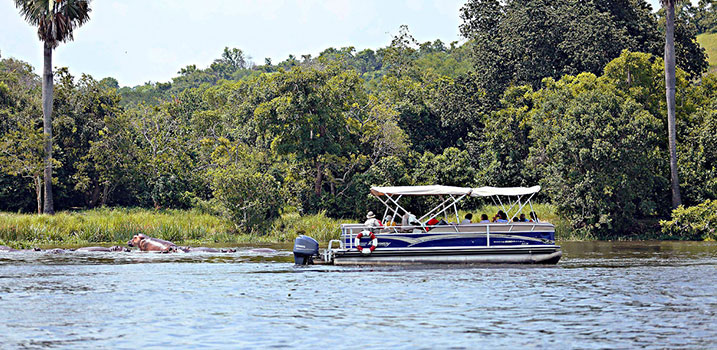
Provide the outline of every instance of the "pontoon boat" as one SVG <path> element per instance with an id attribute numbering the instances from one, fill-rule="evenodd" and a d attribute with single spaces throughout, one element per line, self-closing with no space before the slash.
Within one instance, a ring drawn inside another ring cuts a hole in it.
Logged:
<path id="1" fill-rule="evenodd" d="M 383 218 L 392 218 L 379 226 L 367 226 L 363 224 L 341 224 L 341 239 L 330 241 L 328 247 L 320 253 L 318 242 L 310 237 L 302 235 L 295 240 L 294 253 L 296 265 L 319 263 L 341 265 L 373 265 L 435 263 L 479 264 L 488 263 L 556 264 L 562 256 L 561 248 L 555 244 L 555 229 L 553 224 L 538 221 L 537 216 L 527 223 L 514 221 L 524 209 L 534 212 L 531 200 L 541 186 L 502 188 L 491 187 L 469 188 L 434 185 L 428 186 L 371 187 L 371 194 L 386 206 Z M 468 197 L 488 197 L 506 213 L 509 222 L 469 223 L 461 224 L 457 204 Z M 438 200 L 436 206 L 418 219 L 399 203 L 402 198 L 408 196 L 435 196 Z M 455 215 L 455 223 L 444 219 L 449 215 Z M 429 225 L 436 222 L 439 217 L 445 218 L 437 224 Z"/>

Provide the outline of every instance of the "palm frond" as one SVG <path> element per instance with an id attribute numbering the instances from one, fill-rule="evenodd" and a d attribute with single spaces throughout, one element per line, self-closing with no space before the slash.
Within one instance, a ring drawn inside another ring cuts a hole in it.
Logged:
<path id="1" fill-rule="evenodd" d="M 49 44 L 54 48 L 61 42 L 65 42 L 69 40 L 73 40 L 73 33 L 76 28 L 84 24 L 90 19 L 89 14 L 91 11 L 89 4 L 90 0 L 15 0 L 15 4 L 26 21 L 32 25 L 38 27 L 38 36 L 40 40 Z"/>

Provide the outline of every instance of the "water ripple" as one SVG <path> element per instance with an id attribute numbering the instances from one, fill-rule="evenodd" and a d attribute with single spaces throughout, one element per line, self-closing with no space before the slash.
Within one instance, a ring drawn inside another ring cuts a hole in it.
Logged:
<path id="1" fill-rule="evenodd" d="M 84 253 L 80 254 L 0 253 L 0 344 L 9 348 L 244 348 L 248 349 L 333 347 L 354 349 L 370 347 L 408 349 L 539 348 L 593 349 L 598 348 L 713 348 L 717 342 L 717 273 L 717 247 L 713 244 L 678 244 L 617 242 L 594 244 L 565 244 L 566 259 L 554 267 L 516 266 L 444 266 L 378 267 L 292 266 L 290 251 L 256 254 L 247 249 L 231 254 L 184 254 Z"/>

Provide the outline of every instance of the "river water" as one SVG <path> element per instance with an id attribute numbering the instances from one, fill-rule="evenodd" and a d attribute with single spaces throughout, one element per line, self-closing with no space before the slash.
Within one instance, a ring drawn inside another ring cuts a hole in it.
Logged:
<path id="1" fill-rule="evenodd" d="M 257 252 L 244 248 L 233 254 L 74 253 L 0 253 L 0 349 L 28 348 L 115 349 L 162 348 L 227 348 L 238 349 L 295 348 L 348 349 L 371 348 L 428 349 L 527 348 L 591 349 L 602 348 L 656 348 L 717 349 L 717 244 L 708 242 L 590 242 L 563 244 L 565 256 L 557 266 L 434 266 L 361 268 L 325 266 L 294 267 L 290 251 L 285 247 L 273 253 Z"/>

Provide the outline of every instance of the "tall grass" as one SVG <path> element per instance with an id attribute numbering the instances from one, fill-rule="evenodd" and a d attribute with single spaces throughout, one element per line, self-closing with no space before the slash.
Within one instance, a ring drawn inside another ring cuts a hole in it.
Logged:
<path id="1" fill-rule="evenodd" d="M 344 223 L 354 223 L 357 221 L 350 219 L 335 219 L 327 217 L 323 211 L 317 214 L 302 216 L 296 212 L 284 214 L 274 222 L 271 230 L 266 238 L 270 239 L 277 242 L 288 242 L 292 241 L 299 235 L 307 235 L 322 242 L 327 242 L 332 239 L 339 239 L 340 235 L 340 225 Z"/>
<path id="2" fill-rule="evenodd" d="M 143 209 L 108 209 L 104 208 L 77 212 L 60 212 L 54 215 L 37 215 L 0 213 L 0 244 L 7 244 L 12 242 L 14 246 L 78 245 L 93 244 L 123 244 L 135 234 L 142 233 L 149 236 L 176 242 L 220 242 L 236 241 L 235 235 L 231 234 L 234 226 L 218 217 L 193 211 L 171 210 L 158 211 Z"/>

